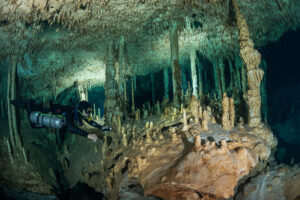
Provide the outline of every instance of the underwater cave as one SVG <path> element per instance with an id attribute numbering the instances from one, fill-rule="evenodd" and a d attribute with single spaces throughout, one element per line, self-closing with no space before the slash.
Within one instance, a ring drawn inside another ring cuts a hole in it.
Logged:
<path id="1" fill-rule="evenodd" d="M 255 0 L 171 0 L 167 1 L 149 0 L 33 0 L 29 1 L 0 1 L 0 199 L 19 200 L 75 200 L 79 199 L 128 200 L 224 200 L 300 200 L 300 0 L 288 0 L 261 1 Z"/>

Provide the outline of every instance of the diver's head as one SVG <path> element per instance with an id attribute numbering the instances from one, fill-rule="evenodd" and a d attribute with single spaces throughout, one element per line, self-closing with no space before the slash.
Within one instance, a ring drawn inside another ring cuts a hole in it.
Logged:
<path id="1" fill-rule="evenodd" d="M 92 106 L 86 101 L 84 100 L 80 102 L 78 106 L 79 111 L 86 117 L 89 117 L 91 115 L 92 111 Z"/>

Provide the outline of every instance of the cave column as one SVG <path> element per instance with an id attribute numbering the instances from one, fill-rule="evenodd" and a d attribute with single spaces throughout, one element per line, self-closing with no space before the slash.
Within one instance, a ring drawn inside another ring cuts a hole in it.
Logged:
<path id="1" fill-rule="evenodd" d="M 240 12 L 237 4 L 235 0 L 233 0 L 233 4 L 235 11 L 236 16 L 239 35 L 240 55 L 246 67 L 247 73 L 248 86 L 248 90 L 245 95 L 249 110 L 248 119 L 248 126 L 253 127 L 259 126 L 261 122 L 261 114 L 260 116 L 261 109 L 261 105 L 260 84 L 264 74 L 264 71 L 259 68 L 259 65 L 261 61 L 261 56 L 259 52 L 254 48 L 254 44 L 249 35 L 249 29 L 246 21 L 243 16 Z"/>
<path id="2" fill-rule="evenodd" d="M 169 79 L 168 68 L 164 68 L 163 70 L 164 84 L 164 97 L 167 101 L 169 98 Z"/>
<path id="3" fill-rule="evenodd" d="M 171 55 L 172 73 L 173 93 L 173 101 L 175 106 L 178 107 L 179 107 L 181 100 L 181 73 L 178 60 L 179 55 L 178 36 L 178 32 L 176 23 L 175 21 L 172 25 L 172 26 L 170 29 L 170 43 Z"/>
<path id="4" fill-rule="evenodd" d="M 193 95 L 197 98 L 198 98 L 197 83 L 197 78 L 196 65 L 195 61 L 196 63 L 196 52 L 193 48 L 190 52 L 190 56 L 191 68 L 192 86 L 193 90 L 192 91 Z"/>
<path id="5" fill-rule="evenodd" d="M 113 119 L 114 115 L 120 106 L 118 100 L 118 85 L 116 80 L 115 79 L 116 73 L 114 56 L 113 51 L 113 42 L 111 39 L 108 44 L 108 55 L 105 73 L 106 77 L 105 84 L 105 96 L 106 96 L 104 104 L 105 122 L 107 124 L 112 124 Z"/>

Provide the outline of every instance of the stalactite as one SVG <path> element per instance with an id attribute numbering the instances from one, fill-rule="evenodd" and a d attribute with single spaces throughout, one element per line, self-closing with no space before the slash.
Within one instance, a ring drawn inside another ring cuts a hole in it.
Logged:
<path id="1" fill-rule="evenodd" d="M 1 116 L 4 120 L 5 116 L 5 105 L 4 103 L 5 97 L 4 93 L 5 95 L 5 88 L 4 90 L 5 86 L 5 83 L 2 78 L 2 81 L 0 83 L 0 104 Z"/>
<path id="2" fill-rule="evenodd" d="M 186 68 L 184 67 L 182 68 L 181 69 L 182 74 L 181 72 L 182 78 L 182 90 L 184 93 L 187 89 L 187 85 L 186 72 Z"/>
<path id="3" fill-rule="evenodd" d="M 124 102 L 126 108 L 127 106 L 127 101 L 128 103 L 127 94 L 127 80 L 128 79 L 124 78 L 124 84 L 123 82 L 124 86 Z"/>
<path id="4" fill-rule="evenodd" d="M 155 78 L 154 77 L 154 73 L 151 73 L 150 76 L 151 84 L 152 98 L 152 104 L 155 105 L 155 88 L 154 85 L 155 87 L 154 82 Z"/>
<path id="5" fill-rule="evenodd" d="M 261 105 L 260 84 L 264 74 L 263 70 L 259 69 L 259 65 L 261 60 L 261 56 L 259 52 L 254 48 L 254 44 L 249 35 L 249 29 L 246 21 L 243 16 L 240 12 L 237 4 L 235 0 L 233 0 L 233 4 L 235 11 L 239 35 L 240 55 L 247 69 L 247 73 L 248 85 L 249 89 L 245 95 L 249 110 L 248 121 L 248 126 L 253 127 L 259 126 L 261 122 Z"/>
<path id="6" fill-rule="evenodd" d="M 225 78 L 224 69 L 225 67 L 224 62 L 223 60 L 219 60 L 219 66 L 218 64 L 219 68 L 220 76 L 221 83 L 220 81 L 221 85 L 221 88 L 222 94 L 226 92 Z"/>
<path id="7" fill-rule="evenodd" d="M 14 163 L 14 159 L 12 154 L 12 150 L 10 145 L 9 140 L 8 138 L 4 138 L 4 139 L 6 142 L 8 154 L 10 161 L 11 165 L 12 164 Z"/>
<path id="8" fill-rule="evenodd" d="M 267 100 L 267 92 L 266 85 L 267 79 L 267 75 L 266 73 L 262 80 L 262 84 L 260 88 L 261 90 L 262 107 L 262 111 L 264 118 L 264 122 L 267 123 L 267 119 L 268 119 L 267 115 L 268 111 Z M 267 64 L 265 60 L 262 60 L 261 66 L 264 72 L 265 71 L 267 70 Z"/>
<path id="9" fill-rule="evenodd" d="M 84 86 L 83 87 L 83 95 L 82 93 L 83 97 L 82 95 L 83 99 L 83 100 L 88 101 L 88 90 L 86 85 Z"/>
<path id="10" fill-rule="evenodd" d="M 203 94 L 203 88 L 202 73 L 203 69 L 202 69 L 203 67 L 198 58 L 196 54 L 196 59 L 198 67 L 198 94 L 200 98 Z"/>
<path id="11" fill-rule="evenodd" d="M 190 52 L 190 56 L 191 68 L 192 86 L 192 94 L 197 98 L 198 98 L 197 83 L 197 78 L 196 65 L 195 60 L 196 62 L 196 52 L 193 48 Z"/>
<path id="12" fill-rule="evenodd" d="M 163 70 L 164 84 L 164 100 L 166 99 L 167 102 L 169 98 L 169 79 L 168 68 L 164 68 Z"/>
<path id="13" fill-rule="evenodd" d="M 125 64 L 124 53 L 124 37 L 122 36 L 119 43 L 119 56 L 118 61 L 119 65 L 118 76 L 118 91 L 121 103 L 124 103 L 124 85 L 124 68 Z"/>
<path id="14" fill-rule="evenodd" d="M 214 78 L 215 88 L 217 96 L 218 97 L 220 98 L 221 96 L 220 82 L 218 68 L 218 63 L 215 59 L 212 63 L 213 64 L 214 74 Z"/>
<path id="15" fill-rule="evenodd" d="M 132 108 L 131 106 L 132 113 L 135 113 L 135 105 L 134 90 L 134 81 L 132 76 L 131 79 L 131 89 L 132 93 L 131 91 L 132 96 L 131 94 L 132 98 Z"/>
<path id="16" fill-rule="evenodd" d="M 236 78 L 234 71 L 233 64 L 232 65 L 232 60 L 230 59 L 228 59 L 229 70 L 230 74 L 230 79 L 229 90 L 228 88 L 227 93 L 230 92 L 232 93 L 230 94 L 234 94 L 234 92 L 233 91 L 236 86 L 235 82 Z"/>
<path id="17" fill-rule="evenodd" d="M 4 120 L 5 117 L 5 115 L 4 108 L 5 110 L 4 100 L 1 99 L 0 102 L 1 116 Z"/>
<path id="18" fill-rule="evenodd" d="M 236 82 L 236 83 L 238 86 L 239 92 L 243 91 L 242 90 L 241 79 L 240 67 L 241 69 L 240 65 L 241 67 L 241 61 L 238 55 L 236 57 L 235 55 L 235 60 L 234 64 L 235 68 Z"/>
<path id="19" fill-rule="evenodd" d="M 114 59 L 113 48 L 113 42 L 114 41 L 110 40 L 108 46 L 108 57 L 106 67 L 105 76 L 106 74 L 105 89 L 105 94 L 106 98 L 104 103 L 104 107 L 105 119 L 106 124 L 112 124 L 113 117 L 116 113 L 116 111 L 121 108 L 120 107 L 118 99 L 118 87 L 117 83 L 115 79 L 115 75 L 116 75 Z"/>
<path id="20" fill-rule="evenodd" d="M 175 106 L 178 107 L 180 106 L 181 98 L 181 75 L 178 58 L 179 56 L 178 37 L 178 32 L 176 22 L 174 22 L 172 27 L 170 29 L 170 43 L 171 55 L 172 73 L 173 93 L 173 101 Z"/>
<path id="21" fill-rule="evenodd" d="M 13 124 L 12 120 L 13 114 L 12 107 L 10 101 L 14 99 L 11 99 L 11 88 L 13 83 L 12 81 L 13 71 L 14 65 L 16 68 L 16 64 L 14 63 L 9 69 L 7 81 L 7 96 L 8 114 L 8 123 L 9 127 L 10 139 L 12 145 L 12 149 L 13 149 L 17 146 L 16 145 L 14 134 Z"/>

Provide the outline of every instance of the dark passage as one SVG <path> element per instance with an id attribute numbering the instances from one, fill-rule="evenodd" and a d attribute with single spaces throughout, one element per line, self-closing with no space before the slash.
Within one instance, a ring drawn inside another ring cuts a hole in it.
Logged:
<path id="1" fill-rule="evenodd" d="M 267 81 L 268 109 L 268 122 L 278 139 L 278 143 L 276 155 L 276 161 L 287 163 L 289 164 L 293 162 L 298 163 L 300 162 L 300 156 L 298 152 L 300 152 L 300 76 L 300 59 L 299 55 L 300 49 L 300 32 L 287 32 L 275 43 L 267 45 L 262 52 L 263 57 L 266 61 L 268 66 L 266 73 Z"/>

